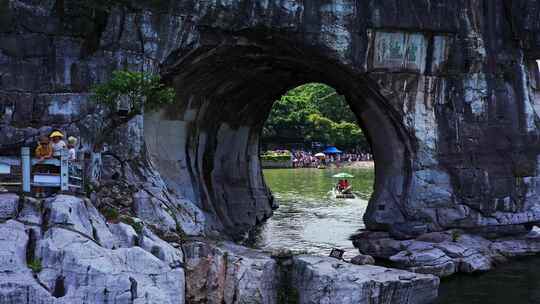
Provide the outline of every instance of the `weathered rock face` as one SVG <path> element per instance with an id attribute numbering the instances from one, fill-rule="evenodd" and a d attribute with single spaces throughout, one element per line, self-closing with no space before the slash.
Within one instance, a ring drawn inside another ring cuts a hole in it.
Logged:
<path id="1" fill-rule="evenodd" d="M 340 303 L 344 304 L 365 303 L 431 303 L 436 299 L 439 280 L 434 277 L 375 266 L 357 266 L 344 263 L 331 258 L 308 256 L 299 256 L 294 259 L 293 286 L 298 296 L 298 303 L 308 304 L 313 303 Z"/>
<path id="2" fill-rule="evenodd" d="M 6 206 L 15 201 L 22 206 L 21 210 L 5 221 L 0 222 L 0 303 L 159 303 L 184 303 L 185 279 L 183 265 L 184 258 L 182 251 L 161 240 L 149 230 L 145 228 L 137 234 L 131 227 L 124 224 L 114 224 L 122 228 L 111 229 L 90 202 L 75 197 L 62 195 L 46 201 L 40 209 L 39 202 L 29 199 L 20 199 L 11 195 L 0 195 L 0 206 Z M 125 241 L 127 235 L 137 240 L 138 246 Z"/>
<path id="3" fill-rule="evenodd" d="M 303 255 L 294 257 L 278 254 L 270 255 L 226 242 L 217 244 L 199 241 L 187 242 L 183 247 L 185 252 L 187 284 L 186 289 L 186 299 L 188 303 L 226 304 L 247 303 L 274 304 L 297 303 L 301 304 L 326 303 L 356 304 L 361 303 L 430 303 L 436 298 L 439 279 L 431 275 L 417 274 L 405 271 L 369 265 L 357 266 L 331 258 Z"/>
<path id="4" fill-rule="evenodd" d="M 277 304 L 279 274 L 276 262 L 268 255 L 230 243 L 223 243 L 218 246 L 203 242 L 194 241 L 183 245 L 186 261 L 186 274 L 189 278 L 186 288 L 186 298 L 188 303 L 197 304 L 231 304 L 242 303 Z"/>
<path id="5" fill-rule="evenodd" d="M 361 252 L 390 261 L 393 266 L 409 270 L 414 272 L 431 274 L 443 277 L 459 272 L 468 273 L 488 271 L 496 265 L 505 261 L 509 258 L 535 255 L 540 253 L 540 230 L 536 227 L 526 235 L 488 239 L 478 235 L 467 234 L 457 230 L 428 233 L 411 240 L 394 240 L 386 233 L 379 232 L 375 233 L 365 232 L 355 236 L 354 242 Z"/>
<path id="6" fill-rule="evenodd" d="M 92 144 L 92 132 L 100 120 L 86 96 L 91 85 L 107 78 L 112 69 L 125 68 L 159 71 L 178 91 L 177 105 L 137 118 L 117 134 L 117 144 L 109 146 L 122 162 L 122 176 L 157 196 L 139 198 L 147 201 L 139 211 L 142 218 L 173 230 L 178 224 L 191 235 L 216 230 L 238 237 L 271 214 L 274 205 L 262 177 L 258 155 L 259 131 L 275 99 L 289 88 L 310 81 L 325 82 L 344 94 L 371 141 L 376 160 L 376 186 L 365 218 L 368 228 L 387 230 L 400 238 L 448 228 L 496 227 L 502 233 L 506 228 L 540 221 L 538 157 L 540 98 L 539 74 L 535 60 L 540 58 L 540 25 L 536 19 L 540 6 L 536 0 L 450 1 L 379 1 L 375 0 L 305 1 L 164 1 L 152 6 L 143 1 L 133 7 L 87 13 L 71 1 L 10 1 L 0 3 L 0 140 L 2 153 L 35 139 L 36 135 L 58 126 L 82 137 L 85 148 Z"/>

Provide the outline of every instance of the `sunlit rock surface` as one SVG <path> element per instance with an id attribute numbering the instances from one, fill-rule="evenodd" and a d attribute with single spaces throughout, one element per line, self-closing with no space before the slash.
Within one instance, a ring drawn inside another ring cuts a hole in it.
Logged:
<path id="1" fill-rule="evenodd" d="M 185 252 L 187 284 L 186 302 L 195 304 L 199 303 L 218 304 L 254 303 L 269 304 L 292 303 L 306 304 L 317 303 L 341 303 L 345 304 L 372 303 L 431 303 L 437 296 L 439 279 L 431 275 L 417 274 L 400 270 L 368 265 L 358 266 L 332 258 L 303 255 L 297 256 L 274 254 L 273 257 L 260 251 L 248 249 L 231 243 L 223 242 L 217 244 L 198 241 L 192 241 L 183 246 Z"/>
<path id="2" fill-rule="evenodd" d="M 131 246 L 111 232 L 109 225 L 89 202 L 72 196 L 60 195 L 46 201 L 42 209 L 35 214 L 45 220 L 43 225 L 25 221 L 16 214 L 5 222 L 0 223 L 0 261 L 0 303 L 141 303 L 184 303 L 184 293 L 185 281 L 182 251 L 161 240 L 146 228 L 137 237 L 142 246 Z M 0 205 L 6 205 L 15 198 L 21 205 L 34 204 L 32 200 L 20 200 L 12 195 L 1 194 Z"/>
<path id="3" fill-rule="evenodd" d="M 299 303 L 305 304 L 314 303 L 341 303 L 345 304 L 366 303 L 431 303 L 436 299 L 439 279 L 430 275 L 416 274 L 404 271 L 369 265 L 357 266 L 342 262 L 328 257 L 300 256 L 294 258 L 293 285 L 298 295 Z"/>

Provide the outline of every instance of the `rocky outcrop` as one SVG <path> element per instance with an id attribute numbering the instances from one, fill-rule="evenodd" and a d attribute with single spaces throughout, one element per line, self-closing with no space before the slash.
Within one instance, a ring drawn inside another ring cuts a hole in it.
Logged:
<path id="1" fill-rule="evenodd" d="M 453 228 L 470 229 L 481 227 L 505 234 L 518 226 L 526 227 L 540 221 L 538 170 L 540 110 L 539 75 L 535 59 L 540 58 L 539 27 L 533 14 L 540 9 L 538 1 L 438 1 L 436 5 L 430 0 L 382 1 L 377 0 L 300 2 L 296 1 L 138 1 L 129 6 L 112 6 L 102 10 L 90 1 L 41 1 L 9 0 L 0 4 L 0 154 L 18 153 L 18 147 L 35 143 L 37 136 L 57 127 L 80 138 L 87 153 L 103 120 L 100 109 L 87 100 L 90 86 L 106 80 L 112 70 L 124 68 L 158 72 L 177 89 L 177 103 L 157 113 L 147 113 L 122 126 L 107 145 L 102 180 L 120 177 L 128 182 L 137 195 L 123 202 L 138 216 L 168 231 L 180 228 L 189 235 L 224 233 L 236 239 L 272 214 L 275 204 L 263 180 L 258 155 L 259 133 L 275 99 L 291 87 L 314 81 L 330 84 L 345 96 L 370 139 L 377 164 L 377 184 L 364 220 L 369 229 L 389 231 L 398 238 L 411 238 L 427 232 Z"/>
<path id="2" fill-rule="evenodd" d="M 488 271 L 500 263 L 505 262 L 508 258 L 540 254 L 540 229 L 535 227 L 532 231 L 524 235 L 490 239 L 477 235 L 467 234 L 459 230 L 453 230 L 445 232 L 438 232 L 425 234 L 415 239 L 405 240 L 392 239 L 388 233 L 377 233 L 365 232 L 354 236 L 354 244 L 362 253 L 369 254 L 375 257 L 389 261 L 395 267 L 406 269 L 418 273 L 426 273 L 444 277 L 459 272 L 468 273 Z"/>
<path id="3" fill-rule="evenodd" d="M 114 69 L 132 69 L 159 73 L 177 91 L 177 103 L 154 113 L 145 113 L 117 130 L 103 152 L 101 179 L 94 180 L 92 202 L 62 195 L 44 202 L 3 195 L 0 213 L 3 246 L 0 300 L 15 303 L 28 298 L 41 303 L 67 303 L 71 301 L 146 301 L 160 303 L 181 299 L 183 271 L 182 253 L 149 230 L 107 223 L 92 205 L 113 205 L 142 220 L 161 234 L 216 235 L 238 238 L 271 215 L 276 205 L 264 182 L 258 156 L 260 130 L 276 98 L 290 88 L 308 82 L 325 82 L 344 95 L 370 140 L 376 160 L 376 185 L 364 220 L 368 229 L 379 230 L 356 244 L 365 253 L 391 260 L 402 267 L 443 276 L 459 271 L 469 272 L 485 270 L 501 258 L 537 252 L 536 236 L 503 238 L 523 231 L 540 222 L 540 149 L 540 75 L 536 61 L 540 56 L 540 25 L 535 21 L 540 5 L 536 0 L 449 1 L 410 0 L 396 1 L 213 1 L 207 0 L 135 1 L 129 6 L 113 6 L 103 9 L 89 1 L 43 1 L 12 0 L 0 2 L 0 155 L 14 155 L 21 146 L 33 146 L 38 136 L 57 128 L 81 138 L 83 152 L 90 152 L 97 129 L 103 125 L 101 109 L 88 100 L 91 85 L 105 81 Z M 220 288 L 209 291 L 204 277 L 196 279 L 188 294 L 200 302 L 205 297 L 232 302 L 239 297 L 261 302 L 272 300 L 271 287 L 252 282 L 271 275 L 272 259 L 246 253 L 255 266 L 244 263 L 242 250 L 193 244 L 188 249 L 193 269 L 220 269 L 211 282 Z M 301 266 L 322 281 L 336 275 L 323 260 L 321 267 Z M 127 183 L 120 194 L 104 191 L 100 196 L 98 188 L 120 178 Z M 425 234 L 456 228 L 464 231 L 459 238 Z M 321 283 L 306 281 L 302 293 L 311 300 L 311 287 Z M 481 230 L 498 238 L 488 239 L 468 233 Z M 341 278 L 347 288 L 364 288 Z M 312 295 L 318 300 L 328 296 L 325 292 Z M 254 281 L 242 281 L 244 274 Z"/>
<path id="4" fill-rule="evenodd" d="M 269 255 L 227 242 L 216 244 L 212 244 L 205 242 L 193 241 L 183 245 L 186 261 L 186 273 L 188 277 L 186 298 L 188 303 L 197 304 L 233 304 L 244 303 L 277 304 L 278 277 L 277 264 Z"/>
<path id="5" fill-rule="evenodd" d="M 437 291 L 439 283 L 438 279 L 430 275 L 414 274 L 404 271 L 375 266 L 357 266 L 342 262 L 332 258 L 300 255 L 294 258 L 293 282 L 292 286 L 298 296 L 298 303 L 304 304 L 317 303 L 338 303 L 345 304 L 368 303 L 432 303 L 437 297 Z"/>
<path id="6" fill-rule="evenodd" d="M 2 194 L 0 198 L 0 206 L 7 206 L 14 201 L 22 207 L 6 221 L 0 223 L 0 303 L 134 303 L 184 303 L 184 291 L 185 281 L 182 251 L 161 240 L 146 228 L 134 237 L 141 246 L 135 246 L 119 236 L 118 229 L 109 229 L 110 223 L 107 223 L 90 202 L 73 196 L 60 195 L 42 202 L 32 199 L 20 198 L 16 195 Z M 123 226 L 124 230 L 130 230 Z"/>
<path id="7" fill-rule="evenodd" d="M 437 297 L 438 279 L 430 275 L 416 274 L 405 271 L 375 266 L 358 266 L 331 258 L 304 255 L 296 256 L 280 253 L 267 254 L 226 242 L 215 243 L 192 241 L 183 246 L 186 256 L 187 292 L 186 298 L 189 303 L 227 304 L 246 303 L 276 304 L 287 303 L 309 304 L 318 303 L 430 303 Z"/>

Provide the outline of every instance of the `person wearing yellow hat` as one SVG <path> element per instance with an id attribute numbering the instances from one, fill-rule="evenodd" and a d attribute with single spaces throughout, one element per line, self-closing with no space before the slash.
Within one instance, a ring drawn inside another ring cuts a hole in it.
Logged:
<path id="1" fill-rule="evenodd" d="M 52 139 L 53 157 L 58 158 L 60 158 L 62 154 L 63 149 L 66 149 L 66 143 L 61 139 L 65 136 L 60 131 L 56 130 L 57 131 L 52 132 L 49 137 Z"/>

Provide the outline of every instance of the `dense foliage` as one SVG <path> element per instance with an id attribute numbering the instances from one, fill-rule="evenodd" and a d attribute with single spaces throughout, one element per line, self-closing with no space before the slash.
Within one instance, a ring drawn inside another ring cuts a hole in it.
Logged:
<path id="1" fill-rule="evenodd" d="M 292 159 L 292 155 L 290 151 L 282 150 L 284 151 L 268 151 L 262 154 L 261 156 L 261 160 L 265 161 L 282 162 L 290 161 Z"/>
<path id="2" fill-rule="evenodd" d="M 291 90 L 275 103 L 263 130 L 263 142 L 279 142 L 281 138 L 287 134 L 307 141 L 320 142 L 325 145 L 335 145 L 343 149 L 352 149 L 358 147 L 368 151 L 368 145 L 364 136 L 357 124 L 356 118 L 350 109 L 344 97 L 338 94 L 332 87 L 319 83 L 310 83 Z"/>
<path id="3" fill-rule="evenodd" d="M 121 97 L 127 98 L 130 102 L 131 110 L 138 114 L 142 113 L 143 107 L 149 112 L 164 105 L 174 102 L 175 93 L 172 88 L 164 86 L 160 81 L 160 77 L 146 73 L 127 71 L 115 71 L 108 82 L 95 86 L 92 91 L 92 96 L 93 100 L 100 104 L 107 106 L 111 110 L 115 109 Z"/>

